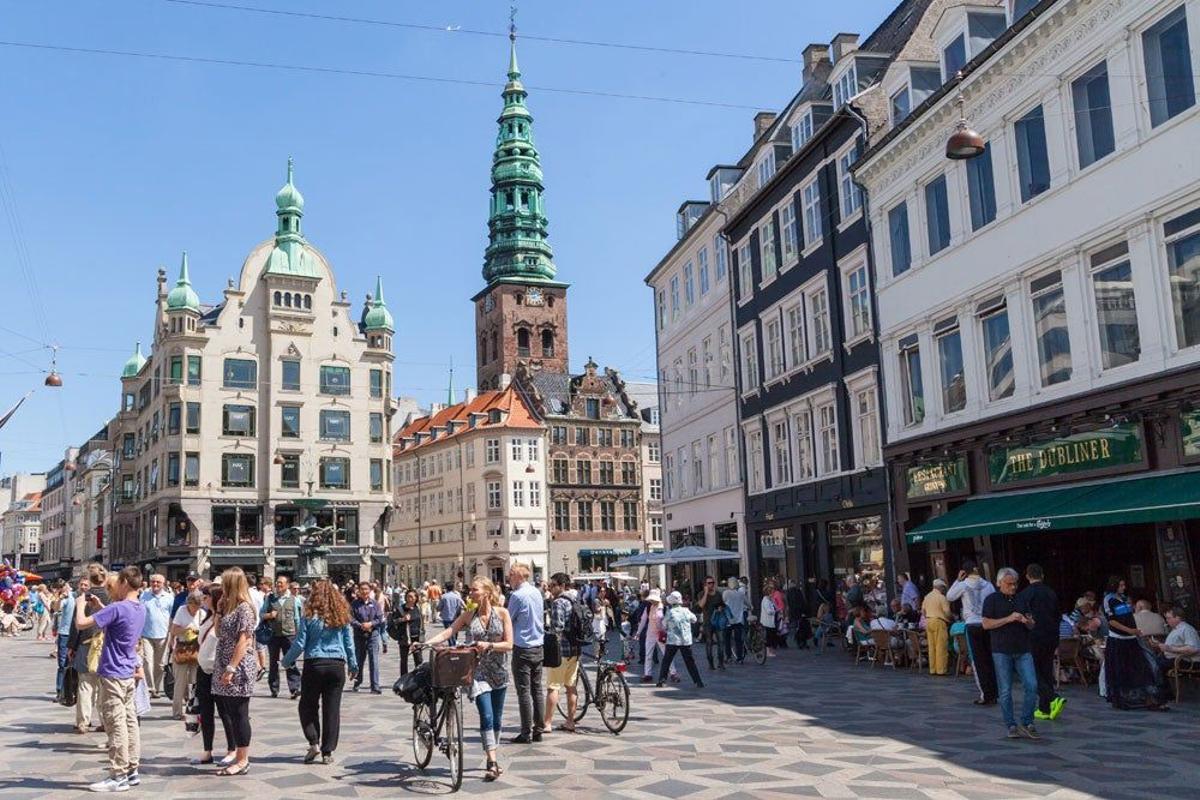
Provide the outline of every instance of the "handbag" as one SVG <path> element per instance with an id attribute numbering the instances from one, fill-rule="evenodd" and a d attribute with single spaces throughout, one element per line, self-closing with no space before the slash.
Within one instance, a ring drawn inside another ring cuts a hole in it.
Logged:
<path id="1" fill-rule="evenodd" d="M 144 717 L 150 713 L 151 708 L 149 692 L 146 682 L 142 680 L 135 681 L 134 702 L 135 713 L 138 718 Z"/>
<path id="2" fill-rule="evenodd" d="M 273 632 L 269 621 L 264 620 L 259 623 L 255 630 L 254 638 L 257 644 L 265 646 L 269 645 L 273 636 Z"/>
<path id="3" fill-rule="evenodd" d="M 562 662 L 561 645 L 557 634 L 553 632 L 547 632 L 544 634 L 543 647 L 543 666 L 547 668 L 555 668 L 561 666 Z"/>
<path id="4" fill-rule="evenodd" d="M 172 656 L 173 663 L 181 665 L 197 664 L 200 645 L 199 640 L 183 641 L 177 639 Z"/>
<path id="5" fill-rule="evenodd" d="M 165 695 L 173 698 L 175 685 L 175 677 L 172 664 L 168 663 L 163 668 L 163 690 Z"/>

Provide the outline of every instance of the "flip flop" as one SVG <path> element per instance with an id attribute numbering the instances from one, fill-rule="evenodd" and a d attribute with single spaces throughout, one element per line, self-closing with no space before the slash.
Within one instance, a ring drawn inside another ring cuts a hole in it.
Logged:
<path id="1" fill-rule="evenodd" d="M 564 724 L 560 724 L 555 730 L 570 733 L 577 733 L 577 727 L 569 727 Z"/>
<path id="2" fill-rule="evenodd" d="M 216 775 L 221 776 L 235 776 L 246 775 L 249 770 L 250 764 L 246 763 L 245 765 L 239 768 L 236 764 L 222 768 L 216 772 Z"/>

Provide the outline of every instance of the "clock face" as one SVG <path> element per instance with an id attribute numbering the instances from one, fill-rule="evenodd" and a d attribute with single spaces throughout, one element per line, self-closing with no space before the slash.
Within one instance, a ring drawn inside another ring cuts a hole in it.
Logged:
<path id="1" fill-rule="evenodd" d="M 494 299 L 494 295 L 490 294 L 485 297 L 483 304 L 483 309 L 485 313 L 491 312 L 493 310 L 495 303 Z"/>
<path id="2" fill-rule="evenodd" d="M 526 290 L 525 301 L 527 305 L 536 306 L 540 306 L 544 304 L 544 297 L 541 289 L 531 287 Z"/>

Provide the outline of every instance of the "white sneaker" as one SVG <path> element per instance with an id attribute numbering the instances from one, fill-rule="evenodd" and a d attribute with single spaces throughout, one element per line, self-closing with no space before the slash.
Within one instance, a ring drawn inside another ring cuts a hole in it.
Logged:
<path id="1" fill-rule="evenodd" d="M 139 773 L 136 769 L 125 776 L 126 781 L 130 787 L 134 787 L 139 786 L 141 782 Z"/>
<path id="2" fill-rule="evenodd" d="M 124 777 L 117 778 L 110 777 L 106 779 L 89 785 L 88 789 L 93 792 L 103 793 L 124 792 L 129 791 L 130 786 Z"/>

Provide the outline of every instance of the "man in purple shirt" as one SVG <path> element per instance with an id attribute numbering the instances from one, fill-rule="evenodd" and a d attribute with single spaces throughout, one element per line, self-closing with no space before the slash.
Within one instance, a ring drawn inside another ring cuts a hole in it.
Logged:
<path id="1" fill-rule="evenodd" d="M 118 573 L 111 604 L 105 606 L 98 597 L 90 593 L 76 603 L 75 620 L 78 629 L 98 628 L 105 633 L 97 669 L 100 685 L 100 712 L 107 735 L 110 767 L 110 778 L 89 785 L 91 791 L 106 793 L 127 791 L 130 787 L 139 785 L 140 738 L 134 699 L 136 679 L 143 677 L 137 647 L 146 619 L 146 609 L 138 600 L 142 584 L 142 574 L 136 566 L 129 566 Z"/>
<path id="2" fill-rule="evenodd" d="M 351 690 L 357 692 L 362 680 L 367 659 L 370 663 L 370 691 L 374 694 L 382 694 L 379 679 L 379 665 L 381 633 L 385 629 L 382 605 L 372 597 L 371 585 L 365 581 L 359 584 L 356 598 L 351 604 L 351 623 L 353 630 L 357 663 L 360 666 Z"/>

